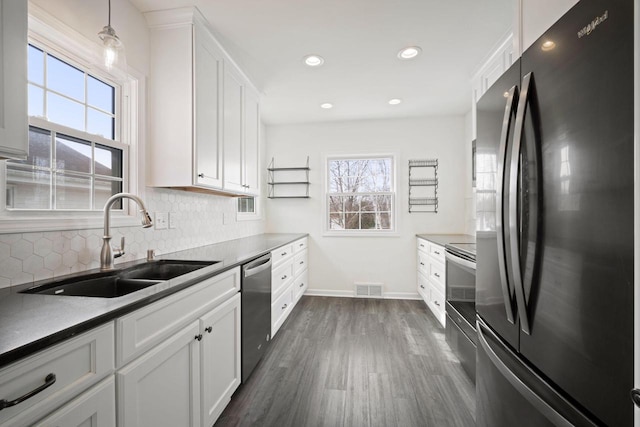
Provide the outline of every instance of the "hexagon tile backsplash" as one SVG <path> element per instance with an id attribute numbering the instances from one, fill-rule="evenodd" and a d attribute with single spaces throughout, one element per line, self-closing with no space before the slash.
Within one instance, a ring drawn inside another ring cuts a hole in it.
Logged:
<path id="1" fill-rule="evenodd" d="M 143 199 L 150 213 L 161 212 L 171 213 L 176 219 L 176 228 L 160 230 L 137 227 L 112 227 L 113 243 L 118 246 L 122 236 L 126 237 L 126 254 L 115 263 L 145 258 L 147 249 L 154 249 L 160 254 L 172 252 L 262 233 L 265 229 L 264 220 L 246 221 L 236 221 L 235 205 L 236 199 L 232 198 L 165 189 L 155 189 L 147 188 Z M 99 258 L 102 242 L 103 229 L 95 229 L 33 233 L 6 234 L 0 235 L 0 288 L 55 277 L 99 267 Z"/>

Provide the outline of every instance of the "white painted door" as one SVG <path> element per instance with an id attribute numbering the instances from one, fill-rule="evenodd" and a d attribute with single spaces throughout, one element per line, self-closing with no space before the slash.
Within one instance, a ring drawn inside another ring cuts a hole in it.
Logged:
<path id="1" fill-rule="evenodd" d="M 5 0 L 0 0 L 0 159 L 25 159 L 28 151 L 27 92 L 27 1 Z"/>
<path id="2" fill-rule="evenodd" d="M 260 167 L 260 130 L 259 99 L 258 94 L 251 90 L 245 91 L 245 136 L 243 157 L 244 181 L 246 192 L 250 194 L 259 195 L 260 191 L 259 185 Z"/>
<path id="3" fill-rule="evenodd" d="M 200 427 L 200 367 L 199 322 L 195 321 L 116 373 L 118 410 L 118 425 L 129 427 L 150 427 L 167 426 Z"/>
<path id="4" fill-rule="evenodd" d="M 225 63 L 224 70 L 224 93 L 223 97 L 224 101 L 223 113 L 224 119 L 224 189 L 233 192 L 245 192 L 243 185 L 242 156 L 243 134 L 243 107 L 244 87 L 241 76 L 237 72 L 230 64 Z"/>
<path id="5" fill-rule="evenodd" d="M 231 396 L 241 383 L 241 328 L 241 301 L 240 292 L 233 297 L 204 316 L 200 320 L 201 329 L 203 336 L 201 347 L 202 393 L 202 413 L 203 427 L 211 427 L 215 422 L 230 400 Z"/>
<path id="6" fill-rule="evenodd" d="M 110 377 L 99 384 L 88 390 L 47 417 L 34 425 L 36 427 L 114 427 L 116 422 L 115 407 L 115 382 L 112 374 Z"/>
<path id="7" fill-rule="evenodd" d="M 195 72 L 193 92 L 194 96 L 194 103 L 195 173 L 194 181 L 198 185 L 222 189 L 222 152 L 220 118 L 220 110 L 221 76 L 223 65 L 222 53 L 218 50 L 212 37 L 204 28 L 196 24 L 194 28 L 194 63 Z"/>

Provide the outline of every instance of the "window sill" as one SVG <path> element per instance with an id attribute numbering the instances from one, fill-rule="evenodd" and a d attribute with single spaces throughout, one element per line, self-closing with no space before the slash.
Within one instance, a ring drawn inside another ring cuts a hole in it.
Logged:
<path id="1" fill-rule="evenodd" d="M 323 231 L 323 237 L 385 237 L 400 237 L 400 233 L 397 231 Z"/>
<path id="2" fill-rule="evenodd" d="M 95 216 L 74 217 L 68 216 L 60 217 L 30 216 L 26 212 L 19 217 L 9 216 L 0 219 L 0 234 L 8 234 L 37 232 L 60 231 L 92 229 L 100 229 L 104 227 L 104 219 L 101 213 Z M 111 228 L 124 227 L 140 226 L 140 219 L 136 217 L 121 215 L 112 215 L 110 223 Z"/>

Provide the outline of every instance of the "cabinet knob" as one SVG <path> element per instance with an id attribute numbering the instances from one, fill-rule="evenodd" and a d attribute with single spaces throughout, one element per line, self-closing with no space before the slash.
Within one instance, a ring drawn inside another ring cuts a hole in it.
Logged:
<path id="1" fill-rule="evenodd" d="M 201 341 L 203 337 L 203 335 L 201 334 L 199 334 L 195 336 L 195 338 L 197 341 Z"/>
<path id="2" fill-rule="evenodd" d="M 287 275 L 283 275 L 285 276 L 282 276 L 281 280 L 285 280 L 287 277 Z"/>
<path id="3" fill-rule="evenodd" d="M 198 176 L 200 178 L 204 178 L 205 177 L 204 173 L 199 173 Z"/>
<path id="4" fill-rule="evenodd" d="M 640 389 L 632 389 L 631 392 L 631 398 L 634 403 L 637 407 L 640 407 Z"/>
<path id="5" fill-rule="evenodd" d="M 282 308 L 283 310 L 287 308 L 287 304 L 284 304 Z"/>
<path id="6" fill-rule="evenodd" d="M 212 326 L 208 326 L 210 327 L 205 328 L 205 331 L 209 333 L 212 333 Z"/>

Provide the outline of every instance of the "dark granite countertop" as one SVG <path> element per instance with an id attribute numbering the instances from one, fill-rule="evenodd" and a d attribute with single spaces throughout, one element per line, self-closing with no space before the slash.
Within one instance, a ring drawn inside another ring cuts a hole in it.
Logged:
<path id="1" fill-rule="evenodd" d="M 98 326 L 174 293 L 208 278 L 247 262 L 281 246 L 307 236 L 307 234 L 262 234 L 182 251 L 164 254 L 156 259 L 211 261 L 220 261 L 215 264 L 118 298 L 104 298 L 27 294 L 18 293 L 22 290 L 51 281 L 45 280 L 0 290 L 0 367 L 4 366 L 54 344 Z M 146 262 L 142 260 L 115 265 L 118 269 Z M 91 270 L 73 275 L 56 278 L 60 280 L 99 271 Z"/>
<path id="2" fill-rule="evenodd" d="M 472 235 L 462 234 L 417 234 L 416 236 L 423 239 L 427 240 L 439 245 L 444 246 L 448 244 L 459 243 L 469 243 L 476 244 L 476 237 Z"/>

